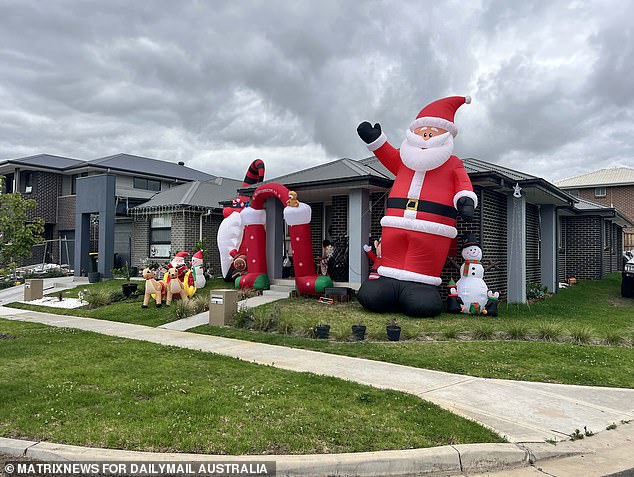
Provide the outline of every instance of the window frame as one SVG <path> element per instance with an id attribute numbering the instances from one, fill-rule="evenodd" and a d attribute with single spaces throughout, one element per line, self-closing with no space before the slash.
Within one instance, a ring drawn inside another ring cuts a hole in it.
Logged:
<path id="1" fill-rule="evenodd" d="M 154 179 L 145 178 L 137 176 L 133 176 L 133 189 L 145 190 L 153 192 L 160 192 L 162 188 L 162 184 L 160 180 Z"/>
<path id="2" fill-rule="evenodd" d="M 607 188 L 605 187 L 595 187 L 594 190 L 594 195 L 596 198 L 600 198 L 608 196 L 607 195 Z M 603 193 L 599 193 L 602 189 Z"/>
<path id="3" fill-rule="evenodd" d="M 172 217 L 171 214 L 153 216 L 150 220 L 148 238 L 148 257 L 155 258 L 161 259 L 166 258 L 170 258 L 171 254 L 171 221 Z M 152 247 L 156 245 L 162 246 L 169 245 L 169 249 L 166 255 L 152 255 Z M 169 231 L 170 240 L 153 240 L 153 231 L 165 231 Z M 158 225 L 154 225 L 155 220 L 156 218 L 156 222 L 161 222 L 157 219 L 164 219 L 164 223 Z"/>

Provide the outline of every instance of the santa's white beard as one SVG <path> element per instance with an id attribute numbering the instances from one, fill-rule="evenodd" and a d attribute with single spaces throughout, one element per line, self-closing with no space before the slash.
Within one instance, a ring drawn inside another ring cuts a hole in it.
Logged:
<path id="1" fill-rule="evenodd" d="M 452 133 L 448 132 L 430 139 L 426 141 L 421 137 L 408 129 L 406 132 L 406 138 L 401 145 L 400 152 L 401 158 L 406 166 L 411 169 L 420 172 L 434 169 L 445 163 L 452 154 L 454 146 Z"/>

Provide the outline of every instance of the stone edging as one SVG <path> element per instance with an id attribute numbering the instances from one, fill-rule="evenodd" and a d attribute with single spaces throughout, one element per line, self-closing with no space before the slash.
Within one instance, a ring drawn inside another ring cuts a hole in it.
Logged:
<path id="1" fill-rule="evenodd" d="M 157 461 L 190 462 L 215 462 L 238 461 L 243 462 L 272 460 L 276 462 L 278 476 L 299 477 L 321 475 L 352 476 L 373 476 L 384 475 L 399 476 L 422 475 L 452 475 L 527 466 L 546 459 L 576 455 L 581 454 L 581 449 L 566 450 L 544 443 L 518 444 L 472 444 L 452 445 L 429 448 L 355 453 L 299 455 L 253 455 L 239 456 L 144 452 L 87 447 L 5 438 L 0 437 L 0 453 L 47 461 Z"/>

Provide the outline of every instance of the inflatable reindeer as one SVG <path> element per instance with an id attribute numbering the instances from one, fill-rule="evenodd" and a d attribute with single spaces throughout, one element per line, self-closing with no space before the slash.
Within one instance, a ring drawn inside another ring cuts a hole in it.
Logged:
<path id="1" fill-rule="evenodd" d="M 146 280 L 145 287 L 144 301 L 143 302 L 142 308 L 147 308 L 150 299 L 154 298 L 157 307 L 161 307 L 162 303 L 162 299 L 166 294 L 165 283 L 161 281 L 157 281 L 155 278 L 155 272 L 149 268 L 145 268 L 142 273 L 143 278 Z"/>

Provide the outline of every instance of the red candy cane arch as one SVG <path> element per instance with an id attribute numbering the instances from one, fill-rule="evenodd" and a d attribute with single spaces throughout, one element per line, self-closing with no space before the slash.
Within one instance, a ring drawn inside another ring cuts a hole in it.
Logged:
<path id="1" fill-rule="evenodd" d="M 266 253 L 266 233 L 265 229 L 266 213 L 264 209 L 264 201 L 269 198 L 276 198 L 285 204 L 290 197 L 288 188 L 280 184 L 272 183 L 259 186 L 255 191 L 250 202 L 250 207 L 244 209 L 241 215 L 245 228 L 243 238 L 247 256 L 249 273 L 241 277 L 239 283 L 240 288 L 261 288 L 264 281 L 268 289 Z M 332 282 L 329 277 L 319 276 L 315 273 L 312 252 L 312 247 L 310 229 L 311 207 L 304 203 L 299 202 L 284 207 L 284 217 L 289 227 L 293 257 L 296 285 L 298 292 L 304 294 L 315 294 L 322 293 L 327 286 L 332 286 Z M 255 282 L 260 279 L 260 284 Z"/>

